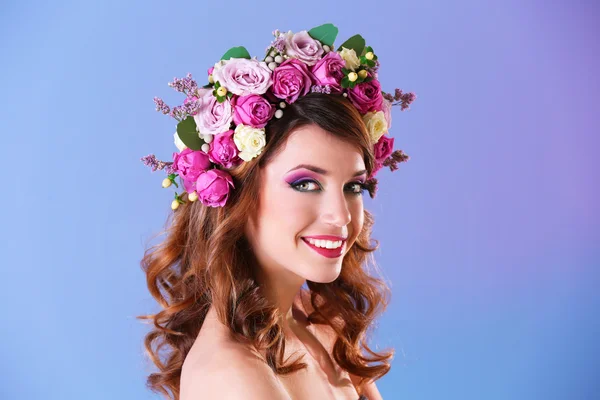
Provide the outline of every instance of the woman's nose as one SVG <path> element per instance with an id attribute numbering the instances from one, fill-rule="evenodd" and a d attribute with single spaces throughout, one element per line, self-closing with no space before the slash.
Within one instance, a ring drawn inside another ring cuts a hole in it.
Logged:
<path id="1" fill-rule="evenodd" d="M 342 192 L 343 193 L 335 193 L 334 195 L 326 196 L 322 205 L 323 209 L 321 217 L 323 222 L 340 227 L 347 225 L 351 220 L 351 216 L 347 201 L 346 194 Z"/>

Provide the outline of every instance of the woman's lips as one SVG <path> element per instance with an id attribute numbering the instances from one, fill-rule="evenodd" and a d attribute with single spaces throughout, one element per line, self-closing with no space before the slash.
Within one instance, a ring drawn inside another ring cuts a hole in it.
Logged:
<path id="1" fill-rule="evenodd" d="M 343 241 L 341 246 L 337 248 L 333 249 L 320 248 L 308 242 L 308 240 L 303 237 L 302 240 L 312 249 L 319 254 L 325 257 L 330 258 L 335 258 L 340 257 L 343 253 L 344 247 L 345 249 L 346 242 L 345 240 Z"/>

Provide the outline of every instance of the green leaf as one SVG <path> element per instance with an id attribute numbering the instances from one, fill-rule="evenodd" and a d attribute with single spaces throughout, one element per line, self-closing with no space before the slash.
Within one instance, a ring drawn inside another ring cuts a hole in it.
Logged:
<path id="1" fill-rule="evenodd" d="M 357 55 L 358 56 L 362 55 L 365 45 L 365 39 L 360 35 L 354 35 L 341 45 L 338 49 L 338 51 L 341 51 L 343 46 L 344 48 L 356 50 L 355 51 Z"/>
<path id="2" fill-rule="evenodd" d="M 327 23 L 314 28 L 308 31 L 308 34 L 314 39 L 320 41 L 323 45 L 327 45 L 332 48 L 338 33 L 338 28 L 331 23 Z"/>
<path id="3" fill-rule="evenodd" d="M 350 83 L 349 79 L 346 77 L 344 77 L 341 82 L 342 89 L 343 88 L 348 88 Z"/>
<path id="4" fill-rule="evenodd" d="M 375 63 L 373 60 L 366 60 L 368 62 L 366 63 L 369 67 L 373 68 L 371 67 L 375 67 L 376 64 Z"/>
<path id="5" fill-rule="evenodd" d="M 221 85 L 219 81 L 216 81 L 214 84 L 214 88 L 217 89 L 221 87 Z"/>
<path id="6" fill-rule="evenodd" d="M 201 147 L 204 142 L 199 136 L 196 128 L 196 124 L 192 116 L 188 116 L 185 120 L 180 122 L 177 126 L 177 133 L 179 137 L 186 146 L 192 150 L 201 150 Z"/>
<path id="7" fill-rule="evenodd" d="M 228 50 L 221 58 L 221 60 L 228 60 L 232 58 L 242 58 L 251 59 L 251 57 L 249 53 L 245 47 L 239 46 L 238 47 L 234 47 Z"/>

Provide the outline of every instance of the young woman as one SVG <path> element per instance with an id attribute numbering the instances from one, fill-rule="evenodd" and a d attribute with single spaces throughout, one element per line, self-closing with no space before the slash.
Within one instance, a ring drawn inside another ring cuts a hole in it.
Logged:
<path id="1" fill-rule="evenodd" d="M 180 151 L 169 164 L 147 155 L 144 163 L 171 172 L 162 186 L 169 187 L 177 176 L 186 190 L 172 202 L 174 211 L 163 243 L 148 250 L 142 262 L 150 291 L 164 308 L 159 314 L 140 317 L 153 320 L 155 329 L 148 334 L 144 345 L 160 372 L 149 375 L 148 386 L 169 398 L 185 400 L 205 399 L 382 399 L 374 382 L 389 371 L 393 351 L 373 352 L 366 343 L 366 332 L 388 304 L 389 290 L 383 281 L 370 275 L 365 268 L 372 261 L 371 230 L 374 218 L 363 207 L 363 192 L 374 195 L 377 182 L 373 175 L 384 166 L 396 169 L 396 163 L 409 159 L 400 151 L 392 152 L 393 142 L 386 134 L 390 124 L 389 109 L 395 99 L 406 109 L 415 96 L 396 92 L 396 97 L 386 100 L 376 84 L 376 64 L 353 65 L 325 45 L 310 32 L 277 34 L 264 62 L 227 58 L 209 71 L 209 86 L 199 89 L 193 81 L 175 80 L 187 97 L 184 107 L 167 112 L 180 120 L 175 140 Z M 348 68 L 367 79 L 352 79 Z M 165 112 L 166 105 L 157 98 L 157 108 Z M 257 71 L 242 70 L 251 62 Z M 269 66 L 269 57 L 283 61 Z M 193 122 L 193 136 L 185 128 Z M 234 63 L 239 63 L 233 72 L 226 69 Z M 327 59 L 326 72 L 318 71 Z"/>

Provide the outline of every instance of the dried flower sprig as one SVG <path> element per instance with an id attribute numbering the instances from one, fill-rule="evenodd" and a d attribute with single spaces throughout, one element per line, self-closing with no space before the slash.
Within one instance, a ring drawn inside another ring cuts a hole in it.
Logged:
<path id="1" fill-rule="evenodd" d="M 273 49 L 276 53 L 283 54 L 285 51 L 285 35 L 282 33 L 277 29 L 272 32 L 272 33 L 275 38 L 271 43 L 266 49 L 265 51 L 268 56 Z"/>
<path id="2" fill-rule="evenodd" d="M 392 103 L 392 107 L 393 106 L 401 105 L 401 111 L 403 111 L 410 108 L 410 104 L 417 98 L 416 94 L 412 92 L 405 93 L 400 89 L 396 88 L 393 96 L 388 93 L 382 92 L 382 96 L 387 100 Z"/>
<path id="3" fill-rule="evenodd" d="M 173 81 L 168 83 L 168 86 L 171 87 L 177 91 L 186 94 L 187 96 L 191 96 L 195 94 L 197 89 L 198 89 L 198 85 L 196 81 L 192 78 L 192 74 L 188 73 L 185 78 L 174 78 Z"/>
<path id="4" fill-rule="evenodd" d="M 395 150 L 388 158 L 384 160 L 383 165 L 384 166 L 389 167 L 392 172 L 398 169 L 398 165 L 397 164 L 402 162 L 406 162 L 411 158 L 401 150 Z"/>
<path id="5" fill-rule="evenodd" d="M 168 162 L 157 160 L 154 154 L 150 154 L 141 158 L 141 160 L 145 165 L 150 167 L 153 172 L 157 170 L 161 170 L 165 169 L 165 171 L 169 174 L 175 173 L 172 169 L 173 162 Z"/>
<path id="6" fill-rule="evenodd" d="M 332 90 L 330 85 L 326 84 L 328 85 L 313 85 L 311 88 L 311 92 L 314 93 L 320 93 L 331 94 Z"/>
<path id="7" fill-rule="evenodd" d="M 170 114 L 171 111 L 169 106 L 165 104 L 163 100 L 158 97 L 154 97 L 154 102 L 156 106 L 156 111 L 161 112 L 166 115 L 169 114 Z"/>

